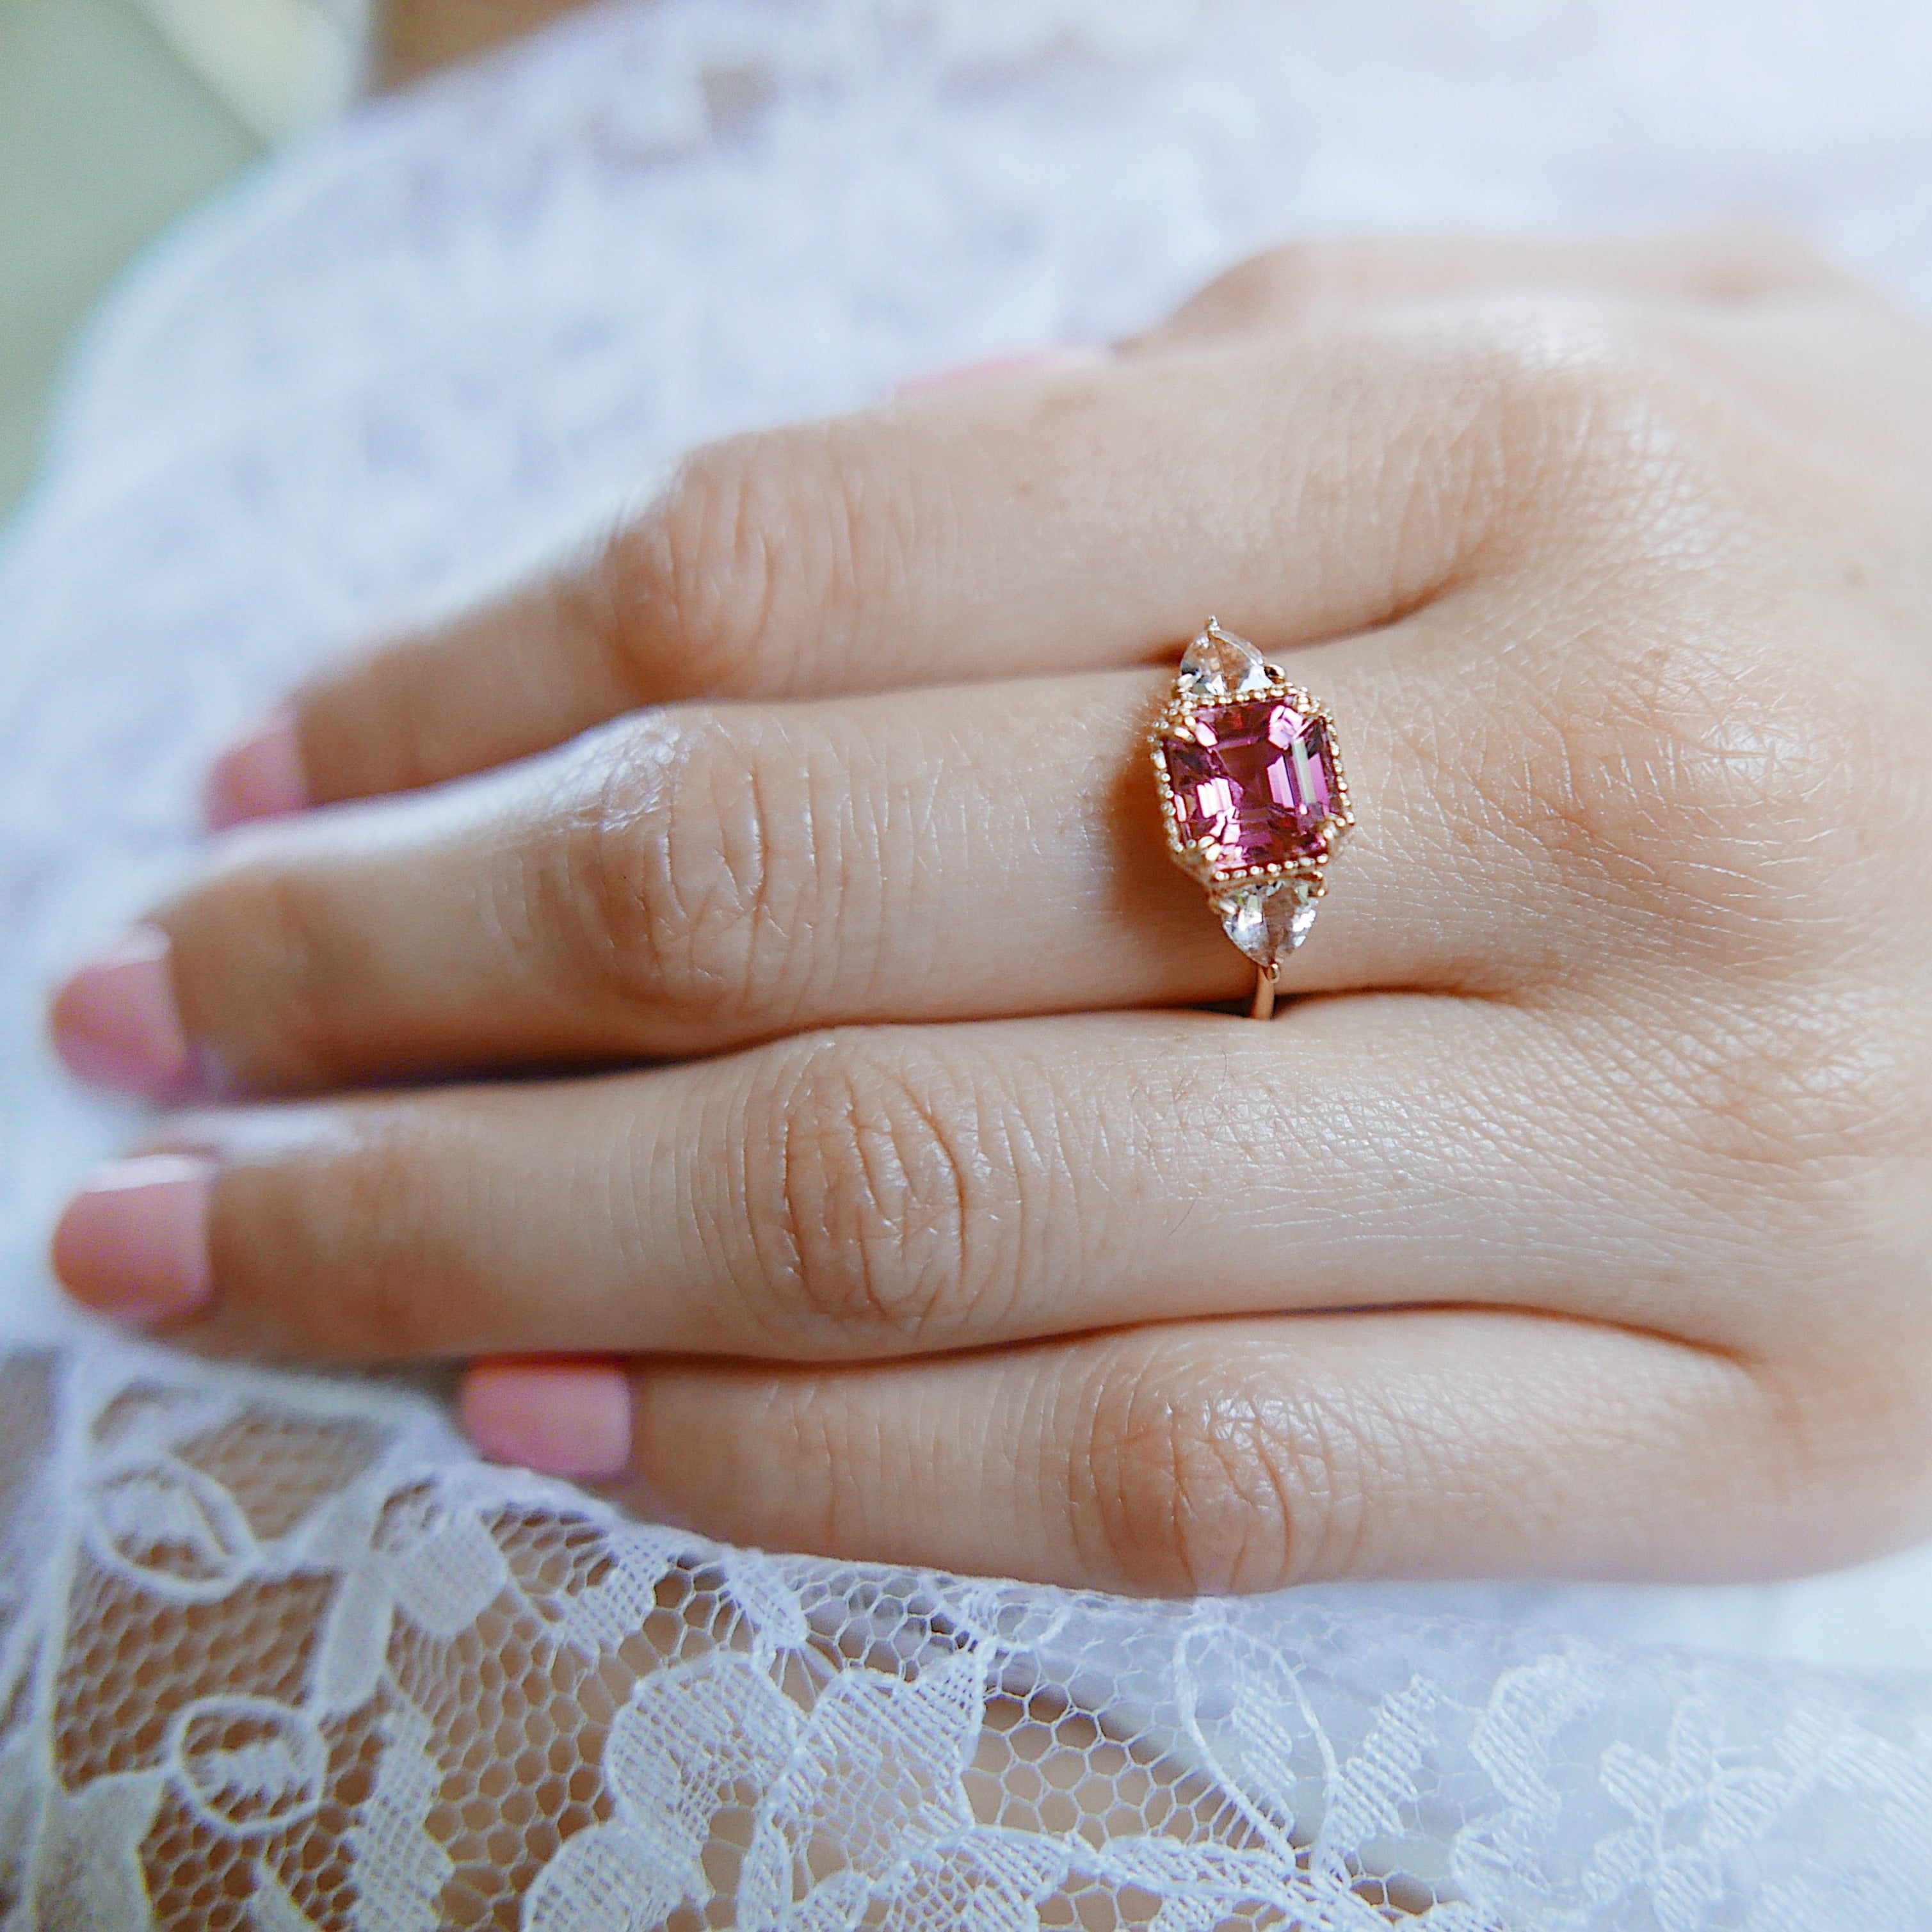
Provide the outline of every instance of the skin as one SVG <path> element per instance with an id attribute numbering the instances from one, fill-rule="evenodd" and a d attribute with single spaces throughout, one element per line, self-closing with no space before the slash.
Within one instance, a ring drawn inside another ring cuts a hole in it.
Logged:
<path id="1" fill-rule="evenodd" d="M 231 836 L 198 884 L 158 910 L 187 1034 L 238 1098 L 174 1123 L 157 1144 L 212 1153 L 212 1304 L 172 1335 L 208 1352 L 341 1363 L 569 1355 L 622 1364 L 633 1404 L 626 1500 L 727 1539 L 1132 1591 L 1251 1590 L 1339 1576 L 1754 1576 L 1850 1561 L 1932 1532 L 1932 338 L 1922 325 L 1778 238 L 1724 232 L 1584 248 L 1390 242 L 1291 248 L 1246 263 L 1104 365 L 972 383 L 702 450 L 634 523 L 512 598 L 327 670 L 293 700 L 308 786 L 329 808 Z M 1283 662 L 1336 716 L 1360 824 L 1269 1025 L 1216 1010 L 1252 979 L 1165 848 L 1141 742 L 1178 648 L 1210 610 Z"/>

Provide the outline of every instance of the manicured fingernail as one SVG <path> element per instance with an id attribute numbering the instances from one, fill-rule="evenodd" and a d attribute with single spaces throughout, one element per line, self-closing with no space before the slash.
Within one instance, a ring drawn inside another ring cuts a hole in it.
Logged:
<path id="1" fill-rule="evenodd" d="M 220 754 L 212 768 L 205 792 L 205 819 L 209 830 L 216 832 L 246 821 L 291 814 L 304 809 L 311 801 L 302 765 L 293 711 L 286 707 L 276 712 L 254 732 Z"/>
<path id="2" fill-rule="evenodd" d="M 75 1298 L 103 1314 L 136 1324 L 161 1321 L 188 1314 L 207 1300 L 212 1288 L 206 1226 L 215 1163 L 204 1158 L 159 1154 L 118 1161 L 98 1169 L 64 1210 L 52 1238 L 52 1262 L 56 1275 Z"/>
<path id="3" fill-rule="evenodd" d="M 632 1448 L 632 1402 L 628 1378 L 616 1368 L 586 1363 L 532 1364 L 488 1363 L 472 1369 L 465 1378 L 459 1402 L 460 1424 L 472 1443 L 489 1459 L 569 1479 L 602 1480 L 615 1478 L 627 1468 Z"/>
<path id="4" fill-rule="evenodd" d="M 64 1064 L 76 1078 L 90 1084 L 159 1100 L 179 1095 L 190 1084 L 191 1056 L 173 993 L 169 936 L 158 927 L 145 924 L 134 927 L 110 949 L 82 967 L 58 989 L 52 1003 L 49 1024 L 54 1044 Z"/>
<path id="5" fill-rule="evenodd" d="M 986 380 L 1091 366 L 1111 359 L 1112 351 L 1096 345 L 1066 345 L 978 360 L 910 378 L 898 384 L 893 394 L 900 399 Z"/>

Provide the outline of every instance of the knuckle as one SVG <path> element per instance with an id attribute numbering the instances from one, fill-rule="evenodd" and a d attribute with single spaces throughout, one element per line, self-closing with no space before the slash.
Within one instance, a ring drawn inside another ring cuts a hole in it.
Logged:
<path id="1" fill-rule="evenodd" d="M 1730 500 L 1700 420 L 1710 404 L 1640 323 L 1581 307 L 1534 316 L 1478 312 L 1454 320 L 1397 313 L 1364 317 L 1352 332 L 1351 350 L 1363 380 L 1403 399 L 1417 496 L 1412 514 L 1449 518 L 1462 536 L 1456 551 L 1460 571 L 1506 578 L 1528 568 L 1546 572 L 1552 559 L 1567 569 L 1615 544 L 1618 534 L 1695 514 L 1715 520 Z"/>
<path id="2" fill-rule="evenodd" d="M 1680 506 L 1679 472 L 1689 458 L 1682 424 L 1702 408 L 1695 388 L 1640 324 L 1594 313 L 1548 318 L 1532 328 L 1498 321 L 1477 331 L 1466 346 L 1469 377 L 1495 429 L 1498 472 L 1523 526 L 1537 532 L 1574 530 L 1580 510 L 1596 526 L 1611 509 L 1628 517 L 1660 500 Z"/>
<path id="3" fill-rule="evenodd" d="M 530 872 L 543 930 L 553 934 L 566 976 L 626 1013 L 664 1012 L 688 1022 L 730 1014 L 737 1027 L 754 1023 L 781 1001 L 784 934 L 795 926 L 792 903 L 807 886 L 814 868 L 794 848 L 811 835 L 812 814 L 782 814 L 771 803 L 779 782 L 760 730 L 703 708 L 680 709 L 626 722 L 586 749 L 580 778 L 561 818 L 537 834 Z"/>
<path id="4" fill-rule="evenodd" d="M 1460 397 L 1496 503 L 1498 524 L 1540 555 L 1568 561 L 1616 550 L 1619 568 L 1647 556 L 1660 568 L 1707 561 L 1732 538 L 1741 502 L 1734 454 L 1746 423 L 1738 394 L 1714 364 L 1700 334 L 1679 319 L 1580 301 L 1527 317 L 1511 310 L 1476 316 L 1441 340 L 1450 392 Z"/>
<path id="5" fill-rule="evenodd" d="M 1877 1271 L 1884 1207 L 1923 1181 L 1932 1156 L 1932 1036 L 1861 940 L 1882 928 L 1882 900 L 1898 890 L 1899 804 L 1880 775 L 1906 767 L 1878 746 L 1876 717 L 1861 719 L 1826 652 L 1689 642 L 1680 636 L 1598 656 L 1552 704 L 1516 805 L 1556 869 L 1565 903 L 1580 907 L 1632 968 L 1627 985 L 1640 998 L 1644 964 L 1668 960 L 1678 994 L 1668 1013 L 1612 991 L 1610 1026 L 1634 1030 L 1608 1048 L 1638 1103 L 1638 1126 L 1667 1164 L 1666 1193 L 1708 1216 L 1714 1204 L 1765 1238 L 1775 1225 L 1789 1272 L 1825 1271 L 1859 1256 Z M 1840 961 L 1831 999 L 1820 999 L 1810 969 L 1822 958 Z"/>
<path id="6" fill-rule="evenodd" d="M 1139 1356 L 1103 1365 L 1087 1406 L 1084 1477 L 1094 1508 L 1074 1512 L 1102 1546 L 1091 1555 L 1136 1592 L 1162 1594 L 1254 1592 L 1347 1571 L 1361 1525 L 1349 1434 L 1317 1400 L 1258 1395 L 1220 1369 L 1165 1356 L 1157 1362 Z"/>
<path id="7" fill-rule="evenodd" d="M 1685 238 L 1697 252 L 1701 263 L 1702 290 L 1711 298 L 1719 302 L 1750 300 L 1774 295 L 1822 292 L 1850 287 L 1850 279 L 1801 229 L 1770 219 L 1755 220 L 1738 218 L 1719 221 Z"/>
<path id="8" fill-rule="evenodd" d="M 1914 1308 L 1875 1350 L 1865 1337 L 1837 1337 L 1807 1348 L 1802 1360 L 1760 1363 L 1752 1372 L 1760 1393 L 1757 1468 L 1778 1534 L 1778 1561 L 1794 1543 L 1802 1543 L 1814 1568 L 1868 1561 L 1922 1540 L 1932 1525 L 1932 1505 L 1922 1474 L 1932 1448 L 1932 1337 L 1921 1310 Z"/>
<path id="9" fill-rule="evenodd" d="M 1226 290 L 1241 320 L 1259 325 L 1290 322 L 1338 311 L 1353 316 L 1378 304 L 1386 305 L 1430 295 L 1454 248 L 1428 242 L 1367 237 L 1333 237 L 1288 242 L 1247 258 L 1210 286 L 1210 292 Z"/>
<path id="10" fill-rule="evenodd" d="M 1740 1007 L 1724 1016 L 1698 1014 L 1676 1040 L 1662 1084 L 1650 1089 L 1670 1118 L 1658 1143 L 1693 1195 L 1691 1212 L 1707 1216 L 1714 1204 L 1751 1234 L 1757 1252 L 1770 1240 L 1782 1272 L 1801 1280 L 1847 1277 L 1864 1282 L 1858 1300 L 1868 1306 L 1884 1282 L 1909 1282 L 1916 1297 L 1925 1271 L 1902 1205 L 1923 1196 L 1932 1162 L 1932 1057 L 1923 1023 L 1854 996 L 1827 1005 L 1789 996 Z"/>
<path id="11" fill-rule="evenodd" d="M 1321 266 L 1326 258 L 1316 244 L 1288 244 L 1246 257 L 1213 280 L 1185 305 L 1168 326 L 1202 325 L 1234 331 L 1286 326 L 1295 321 L 1322 292 L 1324 283 Z"/>
<path id="12" fill-rule="evenodd" d="M 1528 748 L 1516 810 L 1576 884 L 1599 898 L 1607 892 L 1666 918 L 1679 941 L 1696 941 L 1724 960 L 1792 956 L 1796 924 L 1819 916 L 1820 892 L 1845 847 L 1876 832 L 1872 774 L 1887 764 L 1824 658 L 1771 637 L 1742 644 L 1734 634 L 1711 637 L 1667 595 L 1654 620 L 1635 614 L 1623 635 L 1570 655 L 1568 668 L 1529 708 L 1542 712 L 1539 728 L 1518 741 Z"/>
<path id="13" fill-rule="evenodd" d="M 1322 238 L 1286 243 L 1245 257 L 1210 281 L 1174 316 L 1166 328 L 1260 332 L 1300 326 L 1337 312 L 1353 315 L 1375 304 L 1396 302 L 1408 295 L 1428 292 L 1431 274 L 1446 252 L 1434 244 L 1366 238 Z"/>
<path id="14" fill-rule="evenodd" d="M 746 1208 L 755 1281 L 749 1290 L 755 1315 L 790 1352 L 831 1336 L 885 1354 L 941 1346 L 958 1335 L 1011 1265 L 1006 1229 L 1012 1217 L 994 1211 L 994 1198 L 1005 1194 L 981 1101 L 970 1081 L 898 1041 L 843 1030 L 801 1040 L 777 1054 L 756 1082 L 748 1112 Z"/>
<path id="15" fill-rule="evenodd" d="M 642 517 L 619 530 L 606 548 L 599 575 L 619 649 L 652 658 L 655 687 L 680 694 L 740 694 L 755 690 L 788 689 L 796 680 L 788 668 L 809 662 L 808 645 L 829 608 L 848 601 L 855 572 L 859 493 L 833 428 L 805 425 L 741 435 L 704 448 L 686 458 L 671 483 Z"/>

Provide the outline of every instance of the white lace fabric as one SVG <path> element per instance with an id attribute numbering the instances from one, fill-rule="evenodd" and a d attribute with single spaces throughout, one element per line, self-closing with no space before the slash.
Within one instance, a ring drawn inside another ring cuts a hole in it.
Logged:
<path id="1" fill-rule="evenodd" d="M 106 1932 L 436 1932 L 442 1927 L 553 1932 L 857 1932 L 1386 1928 L 1877 1927 L 1920 1924 L 1932 1883 L 1932 1686 L 1783 1670 L 1450 1622 L 1352 1613 L 1323 1594 L 1159 1605 L 732 1549 L 628 1520 L 559 1486 L 475 1466 L 426 1402 L 313 1383 L 206 1371 L 131 1348 L 16 1356 L 0 1375 L 10 1492 L 0 1740 L 0 1904 L 8 1924 Z"/>
<path id="2" fill-rule="evenodd" d="M 1886 1642 L 1927 1671 L 1879 1678 L 1560 1634 L 1552 1624 L 1654 1630 L 1658 1594 L 1441 1592 L 1494 1621 L 1414 1616 L 1370 1588 L 1161 1605 L 718 1548 L 470 1456 L 432 1403 L 379 1385 L 228 1371 L 104 1340 L 59 1308 L 39 1257 L 48 1219 L 84 1164 L 124 1140 L 132 1118 L 61 1081 L 38 1041 L 40 987 L 196 859 L 194 792 L 211 751 L 326 651 L 463 596 L 614 514 L 691 442 L 749 424 L 866 403 L 902 376 L 960 358 L 1139 326 L 1232 256 L 1295 230 L 1629 224 L 1745 211 L 1795 217 L 1909 295 L 1932 293 L 1932 17 L 1916 0 L 657 0 L 590 14 L 504 61 L 368 113 L 287 161 L 159 254 L 100 325 L 71 385 L 56 462 L 0 554 L 0 1925 L 4 1930 L 785 1928 L 789 1932 L 1429 1927 L 1508 1932 L 1865 1932 L 1932 1924 L 1932 1630 L 1925 1563 L 1844 1592 L 1669 1592 L 1671 1628 L 1769 1650 L 1798 1606 L 1831 1603 L 1843 1656 Z"/>

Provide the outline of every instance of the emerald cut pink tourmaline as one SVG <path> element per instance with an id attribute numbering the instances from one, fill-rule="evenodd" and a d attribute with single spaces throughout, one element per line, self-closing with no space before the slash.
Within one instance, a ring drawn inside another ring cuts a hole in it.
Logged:
<path id="1" fill-rule="evenodd" d="M 1336 813 L 1337 787 L 1328 730 L 1322 717 L 1301 713 L 1284 699 L 1264 698 L 1199 706 L 1181 732 L 1166 736 L 1162 746 L 1182 845 L 1205 845 L 1205 857 L 1217 876 L 1307 862 L 1324 856 L 1328 848 L 1322 824 Z"/>

